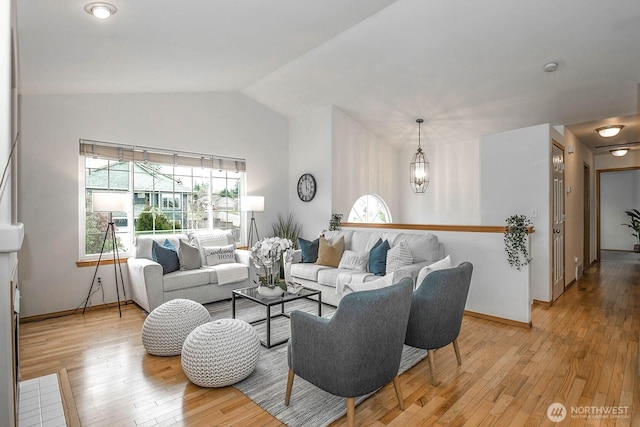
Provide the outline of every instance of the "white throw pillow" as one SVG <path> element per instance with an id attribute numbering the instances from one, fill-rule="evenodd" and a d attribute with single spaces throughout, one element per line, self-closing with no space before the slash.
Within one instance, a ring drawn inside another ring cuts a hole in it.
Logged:
<path id="1" fill-rule="evenodd" d="M 369 255 L 369 251 L 357 251 L 345 250 L 341 258 L 338 268 L 342 269 L 346 269 L 362 271 L 367 271 L 368 265 Z"/>
<path id="2" fill-rule="evenodd" d="M 422 268 L 419 273 L 417 278 L 416 285 L 416 289 L 421 285 L 425 277 L 432 272 L 437 270 L 451 268 L 453 267 L 451 261 L 449 254 L 448 256 L 443 259 Z"/>
<path id="3" fill-rule="evenodd" d="M 202 248 L 204 252 L 206 261 L 206 265 L 211 266 L 227 263 L 236 263 L 235 254 L 235 245 L 230 244 L 223 246 L 206 246 Z"/>
<path id="4" fill-rule="evenodd" d="M 387 252 L 386 265 L 386 274 L 394 272 L 401 267 L 413 264 L 414 260 L 410 248 L 405 240 L 401 240 Z"/>

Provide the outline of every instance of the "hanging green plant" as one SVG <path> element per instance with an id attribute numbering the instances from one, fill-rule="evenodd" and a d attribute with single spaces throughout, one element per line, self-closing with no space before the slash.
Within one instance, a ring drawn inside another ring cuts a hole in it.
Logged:
<path id="1" fill-rule="evenodd" d="M 534 225 L 525 215 L 512 215 L 506 219 L 506 225 L 504 237 L 505 250 L 507 254 L 507 258 L 509 265 L 521 271 L 522 267 L 527 265 L 533 260 L 529 256 L 527 248 L 527 244 L 528 228 Z"/>

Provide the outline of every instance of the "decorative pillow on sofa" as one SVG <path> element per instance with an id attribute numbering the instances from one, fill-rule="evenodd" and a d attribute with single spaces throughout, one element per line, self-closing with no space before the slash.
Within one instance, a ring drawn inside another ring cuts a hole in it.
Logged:
<path id="1" fill-rule="evenodd" d="M 235 245 L 230 244 L 223 246 L 205 246 L 202 248 L 205 255 L 206 265 L 213 266 L 226 263 L 236 263 L 235 254 Z"/>
<path id="2" fill-rule="evenodd" d="M 386 263 L 386 273 L 394 272 L 401 267 L 413 264 L 413 257 L 410 249 L 406 241 L 402 240 L 387 252 Z"/>
<path id="3" fill-rule="evenodd" d="M 199 248 L 200 249 L 201 265 L 207 265 L 206 256 L 203 247 L 216 247 L 225 246 L 229 244 L 235 244 L 235 241 L 232 235 L 228 231 L 216 230 L 198 230 L 189 233 L 189 243 Z"/>
<path id="4" fill-rule="evenodd" d="M 338 268 L 362 271 L 367 271 L 369 258 L 369 252 L 365 251 L 357 251 L 345 250 L 341 258 Z"/>
<path id="5" fill-rule="evenodd" d="M 188 270 L 199 269 L 201 266 L 201 260 L 200 255 L 199 248 L 181 240 L 178 255 L 180 263 L 180 268 L 183 270 Z"/>
<path id="6" fill-rule="evenodd" d="M 315 264 L 333 267 L 338 267 L 344 251 L 344 237 L 340 237 L 334 244 L 330 243 L 324 236 L 320 236 L 319 241 L 318 259 L 317 259 Z"/>
<path id="7" fill-rule="evenodd" d="M 180 269 L 180 265 L 177 253 L 176 253 L 175 249 L 171 249 L 168 247 L 160 244 L 156 241 L 153 241 L 152 246 L 152 252 L 154 260 L 159 263 L 162 267 L 163 271 L 163 275 L 172 272 L 176 271 Z M 172 248 L 174 246 L 169 243 Z M 168 243 L 165 239 L 165 244 Z"/>
<path id="8" fill-rule="evenodd" d="M 369 268 L 369 271 L 375 275 L 382 276 L 386 275 L 386 265 L 387 253 L 390 248 L 389 244 L 387 240 L 382 241 L 381 237 L 375 244 L 370 251 L 369 256 L 369 260 L 368 264 Z"/>
<path id="9" fill-rule="evenodd" d="M 421 285 L 425 277 L 432 272 L 437 270 L 451 268 L 453 267 L 451 260 L 450 255 L 449 255 L 443 259 L 422 268 L 418 274 L 416 281 L 416 289 Z"/>
<path id="10" fill-rule="evenodd" d="M 318 257 L 319 243 L 319 238 L 313 241 L 309 241 L 298 237 L 298 243 L 300 248 L 302 252 L 302 263 L 315 263 Z"/>

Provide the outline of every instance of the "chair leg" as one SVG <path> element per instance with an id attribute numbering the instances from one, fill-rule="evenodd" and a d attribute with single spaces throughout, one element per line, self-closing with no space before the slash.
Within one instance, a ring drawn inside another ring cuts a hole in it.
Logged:
<path id="1" fill-rule="evenodd" d="M 393 384 L 395 389 L 396 395 L 398 402 L 400 410 L 404 410 L 404 402 L 402 394 L 401 385 L 400 386 L 399 376 L 395 376 L 393 380 Z"/>
<path id="2" fill-rule="evenodd" d="M 429 363 L 431 373 L 432 381 L 432 385 L 436 386 L 437 384 L 435 369 L 434 353 L 436 353 L 432 350 L 427 350 L 427 355 Z"/>
<path id="3" fill-rule="evenodd" d="M 293 382 L 295 376 L 294 372 L 290 369 L 289 369 L 286 389 L 285 400 L 285 406 L 289 405 L 291 393 Z"/>
<path id="4" fill-rule="evenodd" d="M 355 418 L 355 398 L 353 397 L 349 397 L 346 399 L 347 413 L 347 424 L 349 427 L 353 427 L 354 426 Z"/>
<path id="5" fill-rule="evenodd" d="M 463 364 L 462 363 L 459 349 L 457 339 L 457 337 L 453 342 L 454 349 L 456 356 L 458 364 L 459 365 Z"/>

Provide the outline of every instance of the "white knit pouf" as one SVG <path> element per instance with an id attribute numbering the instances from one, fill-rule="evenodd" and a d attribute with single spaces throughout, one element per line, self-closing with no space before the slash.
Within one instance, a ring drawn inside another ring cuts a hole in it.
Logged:
<path id="1" fill-rule="evenodd" d="M 260 342 L 257 334 L 253 327 L 244 321 L 236 319 L 221 319 L 205 324 L 194 329 L 189 335 L 183 344 L 181 361 L 183 370 L 191 382 L 202 387 L 224 387 L 242 380 L 251 374 L 257 365 L 260 349 Z"/>
<path id="2" fill-rule="evenodd" d="M 149 354 L 160 356 L 175 356 L 181 353 L 183 343 L 193 329 L 210 321 L 210 313 L 203 305 L 194 301 L 185 299 L 175 299 L 164 303 L 151 312 L 145 320 L 142 330 L 142 343 Z"/>

